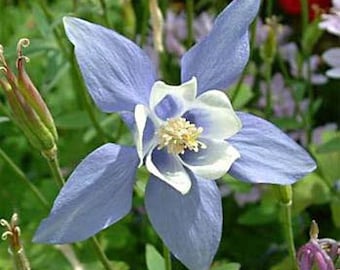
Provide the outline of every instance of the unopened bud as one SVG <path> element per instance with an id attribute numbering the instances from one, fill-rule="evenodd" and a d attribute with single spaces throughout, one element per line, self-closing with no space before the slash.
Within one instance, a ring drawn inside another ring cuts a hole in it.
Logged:
<path id="1" fill-rule="evenodd" d="M 34 147 L 43 152 L 56 148 L 57 134 L 53 119 L 45 103 L 36 88 L 27 74 L 24 67 L 25 63 L 29 60 L 22 52 L 22 48 L 29 45 L 29 39 L 22 39 L 18 41 L 17 50 L 18 57 L 17 58 L 16 65 L 18 72 L 17 76 L 13 73 L 7 64 L 3 52 L 3 48 L 0 44 L 0 59 L 1 69 L 5 75 L 5 79 L 0 79 L 0 85 L 4 91 L 12 111 L 13 117 L 16 122 L 30 142 Z"/>
<path id="2" fill-rule="evenodd" d="M 150 14 L 151 18 L 151 22 L 153 30 L 153 36 L 154 46 L 157 52 L 161 53 L 164 51 L 163 42 L 163 28 L 164 20 L 160 9 L 157 0 L 150 0 L 149 3 Z"/>
<path id="3" fill-rule="evenodd" d="M 264 61 L 269 63 L 273 63 L 277 50 L 277 33 L 278 33 L 281 26 L 278 22 L 276 17 L 271 17 L 273 18 L 268 18 L 266 21 L 266 25 L 268 29 L 268 34 L 266 39 L 263 45 L 261 45 L 260 49 L 260 53 L 261 57 Z"/>

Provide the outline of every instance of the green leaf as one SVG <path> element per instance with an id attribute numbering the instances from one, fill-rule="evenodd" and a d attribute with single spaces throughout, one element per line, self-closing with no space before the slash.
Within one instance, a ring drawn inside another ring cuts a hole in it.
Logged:
<path id="1" fill-rule="evenodd" d="M 340 152 L 329 152 L 326 154 L 316 154 L 315 156 L 317 161 L 318 167 L 321 171 L 324 178 L 328 181 L 329 185 L 333 185 L 334 181 L 335 181 L 340 178 L 340 165 L 339 167 L 340 161 Z"/>
<path id="2" fill-rule="evenodd" d="M 312 23 L 308 24 L 308 26 L 306 30 L 303 34 L 302 37 L 302 50 L 307 53 L 310 54 L 313 49 L 313 48 L 318 41 L 321 36 L 323 32 L 319 27 L 318 25 L 320 20 L 314 20 Z"/>
<path id="3" fill-rule="evenodd" d="M 235 178 L 228 174 L 226 174 L 220 179 L 227 184 L 229 189 L 235 192 L 247 193 L 251 191 L 253 185 L 249 183 L 240 181 L 240 180 L 235 179 Z"/>
<path id="4" fill-rule="evenodd" d="M 281 270 L 294 269 L 293 264 L 292 266 L 292 261 L 289 257 L 285 257 L 282 261 L 270 268 L 270 270 Z"/>
<path id="5" fill-rule="evenodd" d="M 299 213 L 309 206 L 316 204 L 322 204 L 330 201 L 331 196 L 330 191 L 325 179 L 321 178 L 317 173 L 311 173 L 301 180 L 294 184 L 293 189 L 293 211 L 295 214 Z"/>
<path id="6" fill-rule="evenodd" d="M 243 108 L 253 97 L 254 95 L 252 91 L 251 92 L 251 88 L 248 84 L 242 83 L 235 99 L 234 97 L 236 88 L 235 87 L 229 90 L 228 95 L 233 98 L 234 98 L 233 102 L 233 108 L 236 110 Z"/>
<path id="7" fill-rule="evenodd" d="M 260 205 L 252 207 L 243 214 L 238 218 L 238 223 L 244 225 L 260 225 L 267 224 L 273 221 L 277 218 L 278 209 L 277 204 L 273 203 L 261 203 Z"/>
<path id="8" fill-rule="evenodd" d="M 338 134 L 338 136 L 331 139 L 325 143 L 319 146 L 316 151 L 318 153 L 326 153 L 340 151 L 340 137 Z"/>
<path id="9" fill-rule="evenodd" d="M 303 123 L 299 122 L 295 119 L 290 117 L 285 117 L 281 118 L 273 118 L 272 121 L 274 124 L 284 130 L 294 130 L 299 129 L 303 127 Z"/>
<path id="10" fill-rule="evenodd" d="M 150 270 L 165 270 L 165 263 L 164 259 L 156 249 L 155 247 L 149 244 L 147 244 L 146 247 L 146 259 L 147 269 Z"/>
<path id="11" fill-rule="evenodd" d="M 212 266 L 211 270 L 237 270 L 241 269 L 241 265 L 238 263 L 222 263 L 222 264 L 217 262 Z"/>
<path id="12" fill-rule="evenodd" d="M 88 114 L 84 111 L 76 111 L 69 113 L 58 116 L 55 120 L 56 124 L 57 127 L 61 129 L 78 129 L 85 128 L 91 125 L 90 119 L 88 118 Z"/>

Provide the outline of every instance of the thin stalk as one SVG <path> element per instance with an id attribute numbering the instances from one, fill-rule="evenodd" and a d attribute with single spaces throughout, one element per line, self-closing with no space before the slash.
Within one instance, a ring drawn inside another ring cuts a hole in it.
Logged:
<path id="1" fill-rule="evenodd" d="M 298 264 L 296 258 L 296 252 L 294 242 L 294 238 L 293 234 L 292 225 L 291 206 L 292 204 L 291 202 L 289 203 L 281 203 L 281 208 L 283 220 L 283 226 L 286 243 L 287 243 L 288 247 L 289 256 L 291 260 L 293 266 L 293 270 L 298 270 Z"/>
<path id="2" fill-rule="evenodd" d="M 311 64 L 309 59 L 311 54 L 307 51 L 302 51 L 303 59 L 301 66 L 301 75 L 303 76 L 304 71 L 303 68 L 304 63 L 306 63 L 307 67 L 307 72 L 306 85 L 308 96 L 308 103 L 309 101 L 306 122 L 305 120 L 306 129 L 307 145 L 311 144 L 312 134 L 312 127 L 313 113 L 313 109 L 312 107 L 314 103 L 314 95 L 311 83 Z M 309 9 L 308 6 L 308 0 L 301 0 L 302 10 L 302 33 L 303 33 L 307 30 L 308 24 Z"/>
<path id="3" fill-rule="evenodd" d="M 306 29 L 307 29 L 309 16 L 308 0 L 300 0 L 302 12 L 301 20 L 302 32 L 303 33 L 305 33 Z"/>
<path id="4" fill-rule="evenodd" d="M 171 255 L 169 250 L 163 242 L 163 254 L 165 265 L 165 270 L 171 270 L 172 268 Z"/>
<path id="5" fill-rule="evenodd" d="M 110 28 L 110 24 L 108 15 L 107 10 L 107 6 L 105 0 L 99 0 L 101 8 L 103 12 L 103 16 L 105 24 L 108 28 Z"/>
<path id="6" fill-rule="evenodd" d="M 267 0 L 266 3 L 267 1 L 266 10 L 266 17 L 268 18 L 272 16 L 273 6 L 273 0 Z"/>
<path id="7" fill-rule="evenodd" d="M 105 254 L 101 248 L 100 244 L 95 236 L 94 236 L 90 238 L 90 240 L 97 255 L 97 256 L 106 270 L 114 270 L 111 263 L 108 259 Z"/>
<path id="8" fill-rule="evenodd" d="M 53 28 L 53 33 L 55 37 L 55 39 L 62 52 L 67 59 L 70 53 L 68 47 L 63 43 L 63 39 L 57 27 Z M 44 0 L 38 0 L 38 2 L 48 22 L 51 24 L 53 23 L 53 16 L 51 12 L 49 10 Z"/>
<path id="9" fill-rule="evenodd" d="M 285 239 L 287 245 L 288 251 L 292 266 L 292 270 L 298 270 L 298 264 L 296 256 L 296 252 L 295 248 L 293 231 L 292 226 L 292 210 L 291 210 L 293 198 L 292 193 L 292 186 L 290 185 L 286 185 L 284 186 L 276 186 L 277 188 L 279 201 L 281 209 L 281 219 L 282 227 Z"/>
<path id="10" fill-rule="evenodd" d="M 187 16 L 186 20 L 187 30 L 187 46 L 188 48 L 192 46 L 193 42 L 193 28 L 194 10 L 194 4 L 193 0 L 186 0 L 186 12 Z"/>
<path id="11" fill-rule="evenodd" d="M 53 157 L 48 157 L 44 155 L 45 158 L 48 164 L 52 175 L 59 189 L 61 189 L 63 186 L 65 182 L 60 169 L 58 157 L 57 159 L 57 154 L 56 153 Z"/>
<path id="12" fill-rule="evenodd" d="M 145 0 L 141 2 L 141 5 L 143 5 L 142 20 L 141 19 L 140 35 L 140 39 L 139 46 L 142 47 L 146 44 L 147 38 L 148 26 L 149 20 L 149 15 L 148 0 Z"/>
<path id="13" fill-rule="evenodd" d="M 31 270 L 30 264 L 26 256 L 23 248 L 19 249 L 21 250 L 15 251 L 10 250 L 11 256 L 12 254 L 13 263 L 15 266 L 15 270 Z"/>
<path id="14" fill-rule="evenodd" d="M 265 113 L 266 119 L 269 119 L 271 117 L 272 107 L 272 91 L 271 80 L 272 68 L 272 64 L 268 62 L 267 61 L 265 74 L 266 92 L 266 102 Z"/>
<path id="15" fill-rule="evenodd" d="M 28 186 L 28 187 L 32 192 L 41 204 L 46 210 L 49 210 L 50 206 L 47 200 L 39 190 L 25 175 L 21 170 L 12 160 L 0 147 L 0 156 L 4 161 L 12 170 L 16 175 L 18 179 L 20 179 L 24 184 Z"/>

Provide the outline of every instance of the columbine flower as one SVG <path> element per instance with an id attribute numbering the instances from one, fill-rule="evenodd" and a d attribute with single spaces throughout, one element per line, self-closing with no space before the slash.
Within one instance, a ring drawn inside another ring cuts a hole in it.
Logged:
<path id="1" fill-rule="evenodd" d="M 209 268 L 220 241 L 222 229 L 222 218 L 221 195 L 214 180 L 228 171 L 234 177 L 248 182 L 263 183 L 291 184 L 315 168 L 315 163 L 303 149 L 270 123 L 248 113 L 235 113 L 226 95 L 222 92 L 214 89 L 226 89 L 239 76 L 249 57 L 248 27 L 258 11 L 260 0 L 249 1 L 235 0 L 219 15 L 210 34 L 186 53 L 181 60 L 181 86 L 170 86 L 156 80 L 151 62 L 142 50 L 131 41 L 111 30 L 76 18 L 65 17 L 64 21 L 67 35 L 75 47 L 76 56 L 89 91 L 96 104 L 105 112 L 119 112 L 134 134 L 136 148 L 109 143 L 100 147 L 87 156 L 77 167 L 57 197 L 49 217 L 42 222 L 34 238 L 35 242 L 58 243 L 74 242 L 85 239 L 121 219 L 130 211 L 135 175 L 138 165 L 145 164 L 151 175 L 146 187 L 145 200 L 146 210 L 154 228 L 174 255 L 191 270 L 203 270 Z"/>

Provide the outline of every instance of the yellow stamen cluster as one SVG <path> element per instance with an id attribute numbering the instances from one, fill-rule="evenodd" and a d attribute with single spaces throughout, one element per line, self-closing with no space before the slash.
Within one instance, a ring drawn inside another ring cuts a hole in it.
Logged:
<path id="1" fill-rule="evenodd" d="M 200 135 L 203 131 L 203 127 L 197 127 L 185 119 L 181 117 L 174 118 L 168 119 L 166 123 L 162 126 L 160 128 L 157 132 L 159 143 L 158 149 L 163 149 L 161 148 L 167 147 L 168 153 L 173 154 L 184 154 L 185 150 L 188 149 L 192 151 L 198 152 L 199 148 L 207 148 L 205 144 L 197 140 Z"/>

